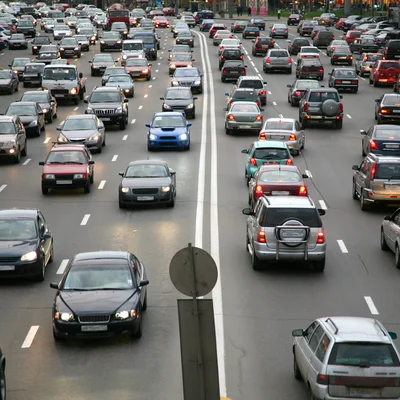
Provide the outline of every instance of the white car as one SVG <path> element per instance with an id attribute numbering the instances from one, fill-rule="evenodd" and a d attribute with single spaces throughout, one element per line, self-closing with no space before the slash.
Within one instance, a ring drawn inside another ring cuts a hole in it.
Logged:
<path id="1" fill-rule="evenodd" d="M 72 32 L 68 26 L 63 24 L 58 24 L 60 25 L 55 25 L 53 31 L 53 36 L 54 40 L 60 40 L 65 37 L 72 36 Z"/>
<path id="2" fill-rule="evenodd" d="M 219 46 L 218 53 L 219 57 L 222 54 L 223 50 L 227 48 L 238 49 L 242 50 L 242 46 L 240 41 L 239 39 L 235 39 L 231 38 L 233 39 L 223 39 L 220 44 Z"/>
<path id="3" fill-rule="evenodd" d="M 53 31 L 55 24 L 56 26 L 56 21 L 53 19 L 49 19 L 45 21 L 44 25 L 44 29 L 46 33 L 54 32 Z"/>
<path id="4" fill-rule="evenodd" d="M 300 49 L 299 53 L 297 55 L 297 61 L 298 61 L 302 58 L 320 58 L 320 51 L 317 47 L 313 46 L 302 46 Z"/>

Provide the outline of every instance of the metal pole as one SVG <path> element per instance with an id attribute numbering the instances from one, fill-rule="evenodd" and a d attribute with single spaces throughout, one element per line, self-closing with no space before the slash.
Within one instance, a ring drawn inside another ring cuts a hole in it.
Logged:
<path id="1" fill-rule="evenodd" d="M 216 14 L 217 10 L 216 0 L 213 0 L 213 5 L 212 5 L 214 16 Z"/>
<path id="2" fill-rule="evenodd" d="M 229 18 L 233 18 L 233 0 L 228 0 L 228 4 Z"/>
<path id="3" fill-rule="evenodd" d="M 199 378 L 200 386 L 200 400 L 206 400 L 205 395 L 204 367 L 202 353 L 201 336 L 198 307 L 197 300 L 197 294 L 196 269 L 194 258 L 194 251 L 190 242 L 188 246 L 190 254 L 190 261 L 193 273 L 192 289 L 193 303 L 193 307 L 192 311 L 195 316 L 196 329 L 198 333 L 197 354 L 198 371 L 200 379 Z"/>

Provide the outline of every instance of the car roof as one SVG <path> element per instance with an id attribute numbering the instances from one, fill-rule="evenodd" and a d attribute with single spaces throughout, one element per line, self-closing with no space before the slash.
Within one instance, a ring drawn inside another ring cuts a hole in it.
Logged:
<path id="1" fill-rule="evenodd" d="M 12 122 L 18 117 L 14 115 L 10 116 L 4 115 L 0 115 L 0 122 Z"/>
<path id="2" fill-rule="evenodd" d="M 12 105 L 16 105 L 16 106 L 20 105 L 25 106 L 36 106 L 37 102 L 31 101 L 26 101 L 22 102 L 18 101 L 14 101 L 16 102 L 10 103 L 10 107 Z"/>
<path id="3" fill-rule="evenodd" d="M 21 99 L 24 95 L 29 94 L 33 94 L 37 95 L 36 94 L 45 92 L 47 94 L 50 92 L 47 90 L 42 90 L 38 91 L 30 90 L 31 91 L 26 91 L 22 93 L 22 95 Z"/>
<path id="4" fill-rule="evenodd" d="M 191 88 L 189 87 L 181 87 L 177 86 L 179 87 L 169 87 L 165 90 L 168 91 L 186 91 L 191 92 Z"/>
<path id="5" fill-rule="evenodd" d="M 315 205 L 311 198 L 306 196 L 264 196 L 268 203 L 270 207 L 279 208 L 288 207 L 292 207 L 294 206 L 298 208 L 315 208 Z"/>
<path id="6" fill-rule="evenodd" d="M 272 164 L 268 165 L 263 165 L 259 167 L 259 171 L 263 172 L 268 171 L 278 171 L 276 170 L 283 171 L 291 171 L 295 172 L 300 173 L 300 172 L 297 166 L 293 165 L 277 165 Z"/>
<path id="7" fill-rule="evenodd" d="M 166 166 L 168 164 L 164 161 L 160 160 L 151 160 L 145 159 L 147 160 L 137 160 L 129 162 L 128 166 L 137 165 L 144 165 L 144 164 L 148 165 L 152 165 L 156 164 L 158 165 L 162 165 Z"/>
<path id="8" fill-rule="evenodd" d="M 129 252 L 123 251 L 95 251 L 93 252 L 89 252 L 79 253 L 74 256 L 73 262 L 79 262 L 95 260 L 108 259 L 113 259 L 128 260 L 129 258 Z"/>
<path id="9" fill-rule="evenodd" d="M 78 119 L 93 119 L 95 118 L 95 114 L 77 114 L 71 115 L 73 114 L 69 115 L 68 115 L 65 120 Z"/>
<path id="10" fill-rule="evenodd" d="M 372 158 L 376 161 L 380 163 L 400 163 L 400 158 L 395 156 L 389 156 L 377 154 L 369 153 L 366 158 Z"/>
<path id="11" fill-rule="evenodd" d="M 248 76 L 243 76 L 239 77 L 239 80 L 256 80 L 263 81 L 263 79 L 256 75 L 246 75 Z"/>
<path id="12" fill-rule="evenodd" d="M 39 210 L 37 209 L 26 208 L 22 209 L 18 208 L 13 208 L 9 209 L 4 209 L 0 210 L 0 218 L 24 218 L 28 217 L 35 218 Z"/>
<path id="13" fill-rule="evenodd" d="M 86 148 L 86 146 L 82 144 L 57 144 L 57 143 L 51 148 L 50 152 L 57 151 L 84 151 Z"/>
<path id="14" fill-rule="evenodd" d="M 99 87 L 94 87 L 92 93 L 95 91 L 111 92 L 115 92 L 116 91 L 120 93 L 120 89 L 118 87 L 104 86 L 97 86 Z"/>
<path id="15" fill-rule="evenodd" d="M 153 118 L 157 116 L 157 117 L 164 116 L 178 116 L 183 117 L 183 113 L 181 112 L 156 112 L 155 114 L 154 112 Z"/>
<path id="16" fill-rule="evenodd" d="M 293 118 L 278 118 L 272 117 L 274 118 L 269 118 L 265 121 L 267 122 L 271 121 L 276 122 L 288 122 L 295 123 L 297 120 Z"/>
<path id="17" fill-rule="evenodd" d="M 285 142 L 276 141 L 268 140 L 269 141 L 263 140 L 258 140 L 253 143 L 255 148 L 278 148 L 287 149 L 287 146 Z"/>
<path id="18" fill-rule="evenodd" d="M 37 65 L 42 66 L 46 66 L 46 65 L 45 63 L 41 63 L 31 62 L 32 63 L 28 63 L 24 66 L 32 66 L 30 65 L 39 66 Z"/>

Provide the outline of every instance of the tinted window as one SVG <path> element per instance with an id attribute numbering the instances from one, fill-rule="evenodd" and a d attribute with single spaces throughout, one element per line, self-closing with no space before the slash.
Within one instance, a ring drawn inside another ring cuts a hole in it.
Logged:
<path id="1" fill-rule="evenodd" d="M 152 124 L 152 127 L 157 128 L 180 127 L 185 127 L 186 125 L 184 119 L 180 116 L 161 116 L 161 115 L 155 117 Z"/>
<path id="2" fill-rule="evenodd" d="M 43 103 L 48 102 L 48 97 L 46 93 L 42 93 L 38 92 L 34 94 L 27 93 L 29 94 L 24 94 L 22 98 L 21 97 L 21 101 L 34 101 L 39 103 Z"/>
<path id="3" fill-rule="evenodd" d="M 264 128 L 266 130 L 287 130 L 292 131 L 293 129 L 293 122 L 277 121 L 267 121 Z"/>
<path id="4" fill-rule="evenodd" d="M 288 57 L 288 53 L 285 51 L 271 51 L 270 53 L 270 57 Z"/>
<path id="5" fill-rule="evenodd" d="M 400 164 L 394 163 L 381 163 L 376 166 L 375 180 L 376 179 L 400 179 Z"/>
<path id="6" fill-rule="evenodd" d="M 380 128 L 375 131 L 374 138 L 379 139 L 391 139 L 400 140 L 400 127 L 398 130 L 390 129 Z"/>
<path id="7" fill-rule="evenodd" d="M 92 119 L 67 119 L 64 124 L 62 129 L 64 130 L 62 131 L 72 131 L 91 130 L 96 130 L 96 124 L 94 120 Z"/>
<path id="8" fill-rule="evenodd" d="M 324 332 L 320 325 L 319 325 L 312 336 L 310 340 L 309 345 L 312 351 L 314 351 L 317 347 L 319 343 Z"/>
<path id="9" fill-rule="evenodd" d="M 188 100 L 192 98 L 191 92 L 190 89 L 188 90 L 171 90 L 167 91 L 165 98 L 169 100 Z"/>
<path id="10" fill-rule="evenodd" d="M 388 95 L 386 96 L 385 96 L 382 102 L 385 105 L 396 106 L 400 106 L 400 95 Z"/>
<path id="11" fill-rule="evenodd" d="M 140 165 L 133 165 L 128 167 L 124 177 L 131 178 L 150 178 L 167 177 L 168 173 L 165 166 L 157 164 L 152 165 L 150 164 L 144 164 Z"/>
<path id="12" fill-rule="evenodd" d="M 262 45 L 269 45 L 271 43 L 271 39 L 263 38 L 262 38 L 258 40 L 258 43 Z"/>
<path id="13" fill-rule="evenodd" d="M 315 354 L 316 354 L 316 357 L 322 362 L 324 359 L 326 352 L 328 349 L 330 342 L 330 341 L 329 337 L 325 334 L 319 344 Z"/>
<path id="14" fill-rule="evenodd" d="M 231 112 L 240 112 L 247 113 L 245 112 L 252 113 L 259 113 L 259 110 L 257 106 L 256 105 L 248 104 L 240 104 L 234 103 L 231 108 L 230 111 Z"/>
<path id="15" fill-rule="evenodd" d="M 124 50 L 142 50 L 143 48 L 143 44 L 141 43 L 123 43 L 122 48 Z M 96 60 L 97 62 L 97 59 Z"/>
<path id="16" fill-rule="evenodd" d="M 245 91 L 245 92 L 240 91 L 236 91 L 233 95 L 232 98 L 236 100 L 241 99 L 252 99 L 256 100 L 258 97 L 258 96 L 255 92 L 249 91 L 250 92 Z"/>
<path id="17" fill-rule="evenodd" d="M 339 98 L 337 93 L 335 92 L 314 92 L 310 93 L 309 101 L 312 102 L 322 102 L 328 99 L 333 99 L 337 101 L 339 101 Z"/>
<path id="18" fill-rule="evenodd" d="M 259 80 L 244 80 L 240 83 L 240 87 L 242 88 L 261 89 L 263 88 L 263 82 L 262 82 Z"/>
<path id="19" fill-rule="evenodd" d="M 274 170 L 270 171 L 268 171 L 262 172 L 260 176 L 259 175 L 259 180 L 262 182 L 268 183 L 277 182 L 284 182 L 293 183 L 300 182 L 302 178 L 300 176 L 296 171 Z"/>
<path id="20" fill-rule="evenodd" d="M 356 74 L 354 70 L 337 70 L 336 72 L 336 76 L 342 78 L 352 78 L 356 77 Z"/>
<path id="21" fill-rule="evenodd" d="M 309 226 L 311 228 L 318 228 L 322 227 L 322 222 L 316 209 L 312 208 L 297 208 L 291 207 L 289 208 L 272 208 L 268 210 L 266 208 L 266 216 L 263 217 L 264 222 L 262 226 L 275 227 L 280 225 L 286 221 L 291 219 L 295 219 L 301 221 L 305 226 Z"/>
<path id="22" fill-rule="evenodd" d="M 397 62 L 384 62 L 386 63 L 381 63 L 380 68 L 381 69 L 383 70 L 391 68 L 398 69 L 400 69 L 400 64 Z"/>
<path id="23" fill-rule="evenodd" d="M 184 69 L 180 68 L 176 70 L 174 74 L 175 77 L 196 77 L 198 76 L 198 72 L 194 69 L 190 68 L 191 69 Z"/>
<path id="24" fill-rule="evenodd" d="M 30 116 L 34 116 L 37 115 L 37 111 L 35 106 L 21 105 L 10 105 L 8 109 L 7 110 L 6 115 Z"/>
<path id="25" fill-rule="evenodd" d="M 23 240 L 35 239 L 37 236 L 37 231 L 35 221 L 32 219 L 25 219 L 19 218 L 17 219 L 12 219 L 0 220 L 0 241 Z"/>
<path id="26" fill-rule="evenodd" d="M 139 59 L 128 59 L 126 63 L 127 68 L 128 67 L 135 66 L 148 66 L 148 61 L 145 59 L 141 59 L 137 58 Z"/>
<path id="27" fill-rule="evenodd" d="M 120 93 L 116 92 L 93 92 L 90 98 L 90 103 L 114 102 L 121 102 L 121 97 Z"/>
<path id="28" fill-rule="evenodd" d="M 256 148 L 253 154 L 253 157 L 260 160 L 282 160 L 286 159 L 291 157 L 290 156 L 288 150 L 283 148 Z"/>
<path id="29" fill-rule="evenodd" d="M 108 78 L 108 83 L 113 82 L 132 82 L 132 80 L 130 76 L 126 74 L 124 75 L 111 75 L 109 79 Z"/>

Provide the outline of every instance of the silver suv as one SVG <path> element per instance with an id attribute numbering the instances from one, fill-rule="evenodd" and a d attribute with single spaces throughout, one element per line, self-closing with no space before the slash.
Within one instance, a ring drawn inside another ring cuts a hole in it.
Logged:
<path id="1" fill-rule="evenodd" d="M 325 267 L 325 260 L 326 248 L 325 235 L 320 215 L 325 215 L 325 210 L 317 209 L 314 203 L 309 197 L 291 196 L 263 196 L 258 201 L 253 210 L 249 208 L 243 209 L 242 213 L 248 216 L 246 226 L 246 249 L 250 253 L 252 268 L 257 271 L 269 262 L 292 261 L 310 261 L 313 265 L 313 269 L 317 272 L 322 272 Z"/>
<path id="2" fill-rule="evenodd" d="M 374 319 L 355 317 L 325 317 L 315 320 L 306 330 L 296 329 L 291 333 L 294 337 L 293 350 L 294 360 L 293 365 L 295 379 L 304 380 L 313 400 L 322 399 L 327 400 L 396 399 L 400 398 L 400 369 L 399 354 L 393 342 L 397 337 L 396 333 L 388 332 L 380 322 Z"/>
<path id="3" fill-rule="evenodd" d="M 27 141 L 26 132 L 23 124 L 18 116 L 0 116 L 0 157 L 7 157 L 12 159 L 14 163 L 19 163 L 22 156 L 27 156 Z"/>
<path id="4" fill-rule="evenodd" d="M 264 82 L 259 76 L 256 75 L 252 76 L 240 76 L 236 84 L 235 88 L 248 88 L 252 89 L 257 92 L 261 105 L 266 105 L 267 103 L 267 90 L 266 88 L 267 82 Z"/>

